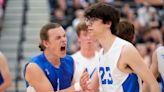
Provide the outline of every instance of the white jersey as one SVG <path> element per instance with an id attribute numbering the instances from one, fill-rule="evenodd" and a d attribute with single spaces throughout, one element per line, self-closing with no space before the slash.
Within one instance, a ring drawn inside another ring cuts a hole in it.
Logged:
<path id="1" fill-rule="evenodd" d="M 163 92 L 164 92 L 164 46 L 162 46 L 158 48 L 157 51 L 157 56 L 158 66 L 158 70 L 161 76 L 160 80 L 161 78 L 162 91 Z"/>
<path id="2" fill-rule="evenodd" d="M 99 59 L 98 52 L 96 52 L 94 57 L 93 58 L 89 58 L 89 59 L 84 57 L 79 50 L 78 52 L 77 52 L 73 55 L 72 56 L 75 62 L 76 68 L 75 72 L 74 75 L 75 73 L 74 78 L 76 82 L 79 82 L 80 80 L 80 78 L 85 68 L 86 70 L 87 68 L 87 71 L 90 75 L 91 78 L 93 74 L 96 69 L 97 66 L 98 68 Z"/>
<path id="3" fill-rule="evenodd" d="M 132 44 L 126 41 L 119 38 L 116 38 L 112 45 L 112 46 L 107 53 L 103 54 L 103 51 L 100 52 L 100 56 L 99 75 L 99 79 L 101 83 L 102 88 L 102 92 L 140 92 L 140 80 L 137 76 L 136 74 L 132 73 L 131 74 L 125 73 L 119 70 L 119 68 L 117 66 L 118 62 L 122 49 L 123 46 L 126 45 L 132 45 Z"/>

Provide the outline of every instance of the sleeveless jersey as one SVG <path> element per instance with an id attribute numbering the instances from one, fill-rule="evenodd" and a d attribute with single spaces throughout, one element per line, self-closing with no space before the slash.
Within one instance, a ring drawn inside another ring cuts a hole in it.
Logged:
<path id="1" fill-rule="evenodd" d="M 162 88 L 162 92 L 164 92 L 164 45 L 163 47 L 159 47 L 157 50 L 157 56 L 158 66 L 158 70 L 161 76 L 160 76 Z"/>
<path id="2" fill-rule="evenodd" d="M 103 54 L 103 51 L 100 52 L 100 57 L 99 74 L 99 78 L 102 88 L 102 92 L 140 92 L 140 80 L 137 76 L 137 75 L 133 73 L 129 74 L 130 73 L 125 73 L 119 70 L 119 68 L 117 66 L 118 62 L 122 49 L 123 46 L 126 45 L 132 45 L 132 44 L 124 40 L 119 38 L 115 38 L 115 40 L 112 45 L 110 49 L 109 49 L 107 53 Z"/>
<path id="3" fill-rule="evenodd" d="M 30 63 L 35 63 L 39 66 L 46 76 L 50 82 L 53 87 L 54 91 L 56 91 L 67 88 L 71 86 L 71 83 L 73 79 L 74 71 L 74 62 L 72 58 L 73 57 L 71 57 L 67 55 L 63 58 L 60 59 L 61 63 L 61 64 L 59 68 L 54 67 L 46 58 L 43 52 L 42 54 L 41 54 L 37 56 L 32 58 L 30 62 L 26 64 L 25 68 L 26 70 L 27 65 Z M 27 89 L 29 85 L 30 86 L 28 82 L 26 80 L 26 85 Z"/>
<path id="4" fill-rule="evenodd" d="M 87 59 L 89 58 L 85 58 L 84 55 L 83 57 L 80 51 L 79 51 L 74 54 L 72 56 L 75 62 L 76 68 L 74 78 L 76 82 L 79 82 L 80 80 L 80 78 L 85 68 L 90 75 L 90 79 L 91 78 L 94 72 L 98 66 L 99 62 L 99 59 L 98 52 L 95 52 L 95 56 L 91 58 Z"/>

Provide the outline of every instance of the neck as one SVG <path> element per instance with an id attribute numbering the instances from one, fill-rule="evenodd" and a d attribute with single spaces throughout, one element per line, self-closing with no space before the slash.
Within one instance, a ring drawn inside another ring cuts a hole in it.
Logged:
<path id="1" fill-rule="evenodd" d="M 80 51 L 83 56 L 87 58 L 91 58 L 95 56 L 95 51 L 96 51 L 94 47 L 89 47 L 91 48 L 81 48 L 81 50 Z"/>
<path id="2" fill-rule="evenodd" d="M 116 37 L 116 36 L 112 34 L 110 30 L 105 30 L 107 31 L 103 31 L 105 32 L 103 33 L 97 38 L 102 47 L 104 51 L 105 54 L 108 50 L 109 50 L 113 43 Z"/>
<path id="3" fill-rule="evenodd" d="M 60 58 L 57 56 L 53 54 L 48 52 L 47 54 L 46 50 L 44 53 L 46 58 L 47 58 L 48 62 L 49 62 L 54 66 L 58 68 L 60 67 Z"/>

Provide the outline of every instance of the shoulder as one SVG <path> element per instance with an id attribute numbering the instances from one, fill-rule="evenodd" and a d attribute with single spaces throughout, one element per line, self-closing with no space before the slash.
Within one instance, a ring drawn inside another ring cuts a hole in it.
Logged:
<path id="1" fill-rule="evenodd" d="M 126 44 L 128 45 L 124 45 L 121 52 L 121 58 L 125 60 L 123 61 L 130 62 L 135 62 L 136 60 L 141 61 L 142 59 L 139 53 L 135 47 L 131 44 Z"/>
<path id="2" fill-rule="evenodd" d="M 42 70 L 40 68 L 36 63 L 29 63 L 26 68 L 26 73 L 34 74 L 33 73 L 35 74 L 38 73 L 41 73 Z"/>
<path id="3" fill-rule="evenodd" d="M 128 54 L 129 55 L 133 53 L 134 55 L 134 53 L 138 53 L 137 49 L 131 44 L 127 44 L 122 47 L 122 52 L 120 53 L 124 54 Z"/>
<path id="4" fill-rule="evenodd" d="M 43 74 L 44 75 L 43 71 L 41 70 L 39 66 L 35 63 L 29 63 L 26 68 L 25 74 L 25 78 L 28 82 L 29 81 L 33 79 L 37 79 L 39 74 L 40 78 Z"/>

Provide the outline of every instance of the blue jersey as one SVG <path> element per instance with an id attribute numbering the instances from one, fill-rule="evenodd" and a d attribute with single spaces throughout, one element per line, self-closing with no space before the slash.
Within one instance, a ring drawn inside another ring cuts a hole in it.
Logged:
<path id="1" fill-rule="evenodd" d="M 0 72 L 0 85 L 4 82 L 3 78 Z"/>
<path id="2" fill-rule="evenodd" d="M 35 63 L 39 66 L 46 76 L 50 82 L 53 87 L 54 91 L 55 91 L 67 88 L 71 86 L 72 78 L 73 80 L 74 70 L 74 62 L 72 58 L 73 57 L 71 57 L 67 55 L 63 58 L 60 59 L 61 63 L 60 67 L 58 68 L 54 67 L 46 58 L 44 54 L 43 53 L 35 57 L 33 57 L 29 63 Z M 26 83 L 26 87 L 30 86 L 29 85 L 27 81 Z M 25 66 L 26 67 L 28 64 Z"/>

